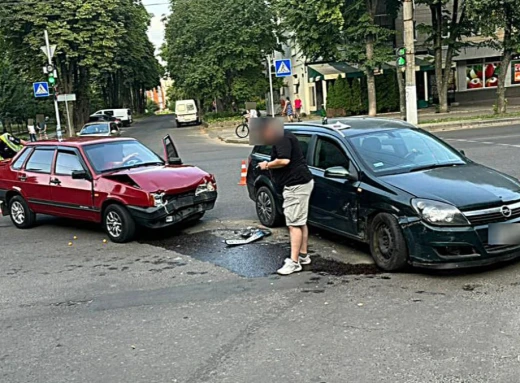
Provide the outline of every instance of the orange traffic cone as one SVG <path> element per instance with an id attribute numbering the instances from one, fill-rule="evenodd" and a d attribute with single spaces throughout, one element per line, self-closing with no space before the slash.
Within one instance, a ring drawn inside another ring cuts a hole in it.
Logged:
<path id="1" fill-rule="evenodd" d="M 247 170 L 246 161 L 243 160 L 242 162 L 241 169 L 241 175 L 240 182 L 237 184 L 240 186 L 246 186 L 247 184 L 246 178 L 247 176 Z"/>

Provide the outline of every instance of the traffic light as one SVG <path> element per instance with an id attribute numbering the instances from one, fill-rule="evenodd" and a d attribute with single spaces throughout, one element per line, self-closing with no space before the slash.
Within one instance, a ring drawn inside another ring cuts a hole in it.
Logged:
<path id="1" fill-rule="evenodd" d="M 56 82 L 56 77 L 55 79 L 54 73 L 49 73 L 48 79 L 48 83 L 52 86 L 54 86 Z"/>
<path id="2" fill-rule="evenodd" d="M 402 47 L 396 50 L 397 59 L 396 62 L 398 67 L 402 67 L 406 66 L 407 61 L 406 58 L 406 48 Z"/>

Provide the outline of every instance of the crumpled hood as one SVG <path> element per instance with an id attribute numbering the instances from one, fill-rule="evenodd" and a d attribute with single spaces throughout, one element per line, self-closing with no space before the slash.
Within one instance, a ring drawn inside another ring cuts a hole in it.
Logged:
<path id="1" fill-rule="evenodd" d="M 447 167 L 417 172 L 385 176 L 380 179 L 419 198 L 426 198 L 449 203 L 463 209 L 494 205 L 499 206 L 506 202 L 520 200 L 520 183 L 514 179 L 494 170 L 478 164 L 472 164 L 464 166 Z"/>
<path id="2" fill-rule="evenodd" d="M 129 176 L 141 189 L 151 193 L 156 192 L 164 192 L 167 194 L 174 194 L 186 192 L 193 190 L 206 179 L 211 176 L 208 173 L 196 167 L 182 165 L 184 166 L 154 166 L 138 168 L 123 170 L 111 173 L 105 177 L 110 178 L 114 178 L 118 176 Z"/>

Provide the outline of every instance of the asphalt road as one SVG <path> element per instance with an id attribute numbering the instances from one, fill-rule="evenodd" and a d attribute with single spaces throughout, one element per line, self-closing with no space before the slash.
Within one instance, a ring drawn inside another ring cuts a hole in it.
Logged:
<path id="1" fill-rule="evenodd" d="M 438 273 L 374 274 L 370 267 L 332 272 L 323 261 L 315 262 L 319 267 L 285 278 L 270 276 L 247 278 L 225 268 L 235 257 L 242 263 L 281 255 L 282 246 L 273 244 L 244 249 L 241 253 L 227 253 L 219 247 L 221 236 L 256 219 L 253 207 L 243 187 L 238 186 L 240 160 L 247 158 L 249 148 L 223 144 L 209 139 L 195 127 L 176 129 L 170 116 L 147 119 L 125 131 L 159 151 L 161 137 L 171 133 L 185 162 L 195 164 L 217 175 L 220 193 L 217 207 L 198 226 L 149 238 L 145 231 L 139 242 L 123 245 L 103 243 L 104 235 L 97 227 L 43 216 L 38 227 L 27 231 L 15 230 L 8 219 L 0 217 L 0 382 L 12 383 L 111 382 L 231 382 L 310 382 L 314 383 L 373 382 L 517 382 L 520 371 L 520 298 L 520 263 L 466 273 Z M 515 159 L 520 153 L 520 126 L 443 133 L 439 135 L 477 161 L 520 177 Z M 337 255 L 354 258 L 367 250 L 344 244 L 340 247 L 319 233 L 312 238 L 321 256 Z M 169 251 L 155 245 L 169 240 Z M 203 256 L 218 247 L 220 253 Z M 206 228 L 215 234 L 204 236 Z"/>

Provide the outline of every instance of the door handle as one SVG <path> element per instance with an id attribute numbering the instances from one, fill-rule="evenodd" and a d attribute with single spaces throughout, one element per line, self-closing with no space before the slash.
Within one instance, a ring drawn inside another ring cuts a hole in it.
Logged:
<path id="1" fill-rule="evenodd" d="M 53 179 L 51 179 L 50 182 L 51 184 L 56 185 L 60 185 L 61 183 L 61 181 L 59 179 L 55 178 Z"/>

